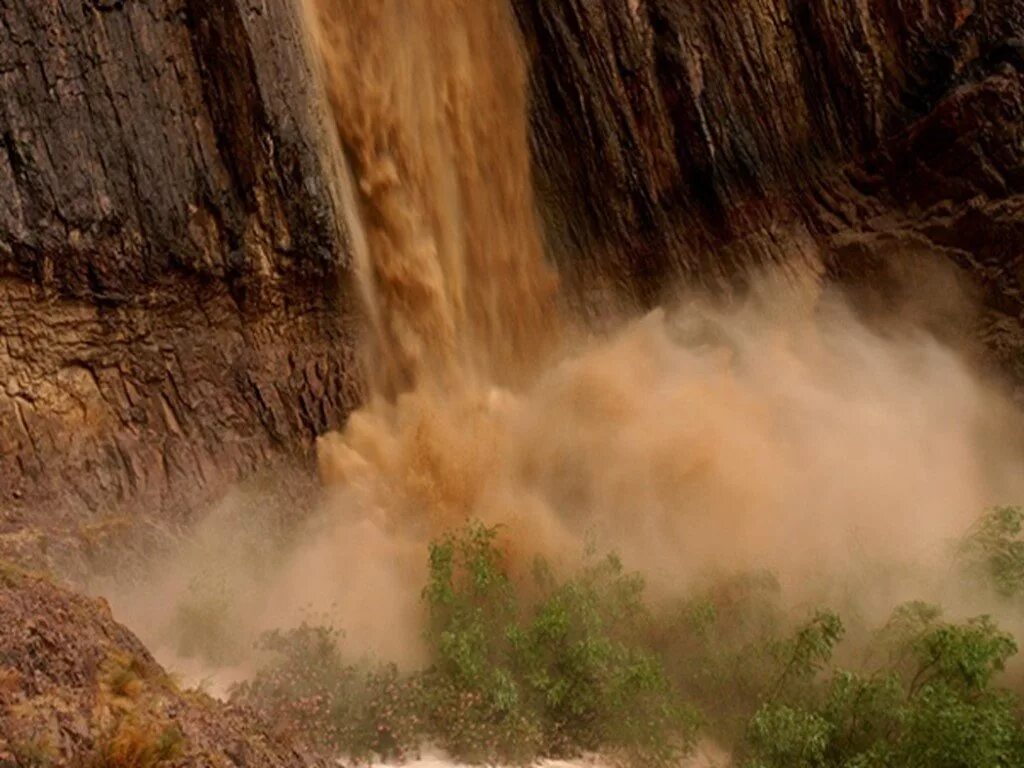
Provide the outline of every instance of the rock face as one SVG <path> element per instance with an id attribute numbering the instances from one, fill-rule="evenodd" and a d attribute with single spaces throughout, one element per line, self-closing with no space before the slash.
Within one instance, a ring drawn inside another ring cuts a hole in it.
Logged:
<path id="1" fill-rule="evenodd" d="M 292 3 L 225 0 L 43 0 L 0 4 L 0 373 L 0 531 L 9 540 L 23 530 L 25 510 L 51 509 L 47 522 L 73 526 L 96 515 L 111 516 L 126 505 L 167 513 L 172 504 L 185 508 L 278 455 L 303 454 L 316 435 L 339 424 L 356 397 L 352 360 L 352 306 L 345 283 L 349 249 L 333 185 L 338 173 L 324 147 L 331 144 L 298 13 Z"/>
<path id="2" fill-rule="evenodd" d="M 21 572 L 0 561 L 0 767 L 113 765 L 246 766 L 253 768 L 280 768 L 328 764 L 274 734 L 245 709 L 228 707 L 198 692 L 181 692 L 130 631 L 115 622 L 104 602 L 68 593 L 42 578 Z"/>
<path id="3" fill-rule="evenodd" d="M 889 293 L 900 291 L 901 274 L 923 263 L 950 269 L 984 301 L 978 330 L 1002 363 L 1024 375 L 1024 196 L 1024 0 L 621 0 L 512 0 L 533 60 L 533 140 L 538 180 L 552 247 L 569 281 L 583 287 L 604 281 L 648 303 L 676 276 L 689 284 L 735 288 L 751 268 L 774 265 L 815 272 Z"/>

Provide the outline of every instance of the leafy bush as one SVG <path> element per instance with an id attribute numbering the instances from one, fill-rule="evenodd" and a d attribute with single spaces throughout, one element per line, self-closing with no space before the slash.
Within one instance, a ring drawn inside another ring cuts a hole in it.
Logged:
<path id="1" fill-rule="evenodd" d="M 734 744 L 742 740 L 751 720 L 761 705 L 770 700 L 803 701 L 814 688 L 816 675 L 843 634 L 842 623 L 835 614 L 819 611 L 803 624 L 795 624 L 782 607 L 778 582 L 771 574 L 750 572 L 717 582 L 712 587 L 681 603 L 656 622 L 652 648 L 664 661 L 675 686 L 705 714 L 710 735 L 721 743 Z"/>
<path id="2" fill-rule="evenodd" d="M 897 610 L 879 640 L 889 660 L 888 666 L 871 675 L 839 670 L 834 672 L 819 701 L 795 706 L 774 700 L 765 704 L 752 719 L 747 742 L 748 768 L 843 768 L 885 766 L 892 768 L 994 768 L 1024 765 L 1024 728 L 1018 714 L 1019 703 L 1011 693 L 992 687 L 993 677 L 1016 651 L 1015 642 L 984 616 L 961 624 L 943 623 L 938 608 L 912 603 Z"/>
<path id="3" fill-rule="evenodd" d="M 495 544 L 496 530 L 474 525 L 462 533 L 447 536 L 430 547 L 428 584 L 423 593 L 431 615 L 427 638 L 434 660 L 433 666 L 423 673 L 426 715 L 433 738 L 454 755 L 473 762 L 493 758 L 527 761 L 542 749 L 541 724 L 526 705 L 522 683 L 515 676 L 510 657 L 510 635 L 515 632 L 518 607 L 502 558 Z"/>
<path id="4" fill-rule="evenodd" d="M 420 730 L 415 708 L 421 698 L 416 681 L 401 678 L 394 666 L 351 665 L 343 660 L 339 646 L 340 633 L 328 627 L 303 625 L 290 631 L 267 633 L 259 643 L 275 659 L 253 679 L 234 688 L 233 698 L 237 701 L 259 707 L 281 730 L 298 733 L 326 748 L 343 752 L 358 760 L 379 756 L 384 759 L 399 759 L 418 745 Z"/>
<path id="5" fill-rule="evenodd" d="M 991 509 L 973 527 L 960 546 L 960 555 L 969 573 L 994 588 L 997 593 L 1007 598 L 1020 597 L 1024 592 L 1024 508 L 1004 506 Z"/>
<path id="6" fill-rule="evenodd" d="M 750 762 L 750 768 L 772 767 L 799 768 L 816 768 L 827 765 L 826 754 L 833 736 L 833 725 L 825 718 L 814 712 L 779 704 L 762 706 L 750 723 L 750 738 L 758 757 Z"/>
<path id="7" fill-rule="evenodd" d="M 697 718 L 675 698 L 659 658 L 642 647 L 636 631 L 648 619 L 643 601 L 644 582 L 637 576 L 624 574 L 620 560 L 612 556 L 584 570 L 578 578 L 552 590 L 537 607 L 529 624 L 511 629 L 512 662 L 517 678 L 522 680 L 531 710 L 536 713 L 543 727 L 545 753 L 561 754 L 600 749 L 617 751 L 646 764 L 666 762 L 687 751 Z"/>
<path id="8" fill-rule="evenodd" d="M 437 663 L 426 675 L 424 689 L 443 692 L 433 708 L 434 732 L 445 748 L 461 759 L 527 760 L 540 754 L 558 756 L 599 749 L 619 753 L 625 759 L 649 766 L 668 763 L 690 750 L 696 728 L 697 716 L 674 695 L 659 658 L 641 646 L 636 629 L 647 615 L 643 602 L 644 581 L 626 573 L 614 556 L 584 569 L 577 578 L 558 585 L 543 563 L 536 568 L 538 600 L 527 611 L 520 610 L 495 544 L 496 530 L 475 526 L 462 533 L 448 537 L 431 548 L 429 584 L 425 592 L 431 615 L 430 641 Z"/>
<path id="9" fill-rule="evenodd" d="M 702 722 L 714 740 L 736 751 L 736 764 L 750 768 L 1009 768 L 1024 765 L 1024 730 L 1019 699 L 998 686 L 998 675 L 1018 647 L 988 616 L 957 623 L 944 622 L 939 608 L 919 602 L 899 607 L 882 630 L 867 634 L 866 663 L 854 669 L 838 668 L 833 657 L 846 629 L 838 614 L 820 609 L 798 624 L 783 607 L 776 579 L 759 573 L 726 580 L 654 616 L 645 604 L 645 583 L 613 557 L 589 561 L 569 579 L 557 579 L 545 564 L 538 563 L 533 584 L 512 583 L 495 529 L 475 525 L 435 542 L 429 550 L 429 580 L 422 594 L 430 616 L 425 636 L 432 660 L 428 668 L 405 675 L 392 666 L 352 665 L 342 657 L 336 630 L 310 626 L 266 635 L 261 644 L 274 660 L 257 677 L 235 690 L 235 698 L 262 708 L 277 723 L 356 759 L 399 758 L 430 741 L 464 762 L 529 762 L 541 756 L 564 757 L 591 750 L 642 767 L 674 765 L 691 749 Z M 1024 593 L 1021 536 L 1024 514 L 1004 507 L 990 513 L 972 531 L 960 550 L 963 561 L 1009 596 Z"/>

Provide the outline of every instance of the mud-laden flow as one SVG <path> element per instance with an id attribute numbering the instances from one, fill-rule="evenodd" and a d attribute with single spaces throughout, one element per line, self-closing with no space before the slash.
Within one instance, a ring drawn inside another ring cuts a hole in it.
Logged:
<path id="1" fill-rule="evenodd" d="M 192 545 L 159 566 L 160 578 L 114 594 L 115 608 L 181 671 L 212 675 L 251 673 L 246 651 L 260 632 L 316 617 L 345 629 L 349 651 L 412 665 L 422 662 L 420 592 L 426 577 L 426 545 L 432 538 L 471 519 L 499 526 L 513 565 L 541 555 L 570 567 L 586 547 L 615 551 L 647 577 L 655 600 L 681 594 L 709 574 L 768 568 L 778 574 L 789 601 L 852 604 L 864 615 L 882 617 L 900 600 L 937 597 L 952 611 L 973 609 L 977 597 L 962 592 L 948 572 L 947 548 L 988 505 L 1024 499 L 1019 421 L 1012 406 L 971 372 L 958 354 L 912 326 L 879 330 L 860 323 L 841 299 L 808 285 L 765 278 L 742 306 L 723 307 L 683 294 L 677 306 L 620 321 L 613 332 L 585 333 L 557 308 L 555 280 L 542 252 L 531 191 L 524 65 L 506 4 L 474 0 L 309 0 L 309 11 L 339 137 L 354 178 L 355 202 L 350 213 L 367 316 L 368 400 L 340 433 L 323 436 L 318 447 L 325 499 L 301 527 L 272 525 L 264 498 L 238 492 L 201 526 Z M 230 628 L 223 659 L 182 660 L 182 643 L 206 611 Z"/>
<path id="2" fill-rule="evenodd" d="M 334 119 L 358 192 L 347 222 L 356 235 L 359 278 L 370 326 L 367 369 L 373 393 L 390 396 L 403 390 L 524 381 L 552 343 L 555 280 L 543 256 L 535 215 L 528 143 L 526 72 L 506 2 L 462 0 L 307 0 L 306 6 Z"/>

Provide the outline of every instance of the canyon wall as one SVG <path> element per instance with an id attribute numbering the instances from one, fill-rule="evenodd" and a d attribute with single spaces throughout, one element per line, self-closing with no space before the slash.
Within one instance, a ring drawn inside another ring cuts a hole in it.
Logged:
<path id="1" fill-rule="evenodd" d="M 339 171 L 325 150 L 331 136 L 299 13 L 290 2 L 221 0 L 44 0 L 0 3 L 0 377 L 0 540 L 6 549 L 29 547 L 33 519 L 71 531 L 114 524 L 123 511 L 151 510 L 165 516 L 190 509 L 260 466 L 309 451 L 316 435 L 339 424 L 357 395 L 352 355 L 355 320 L 346 280 L 349 249 L 335 186 Z"/>
<path id="2" fill-rule="evenodd" d="M 539 192 L 548 222 L 550 249 L 561 261 L 563 277 L 580 287 L 622 291 L 645 303 L 656 301 L 672 277 L 721 290 L 742 287 L 744 273 L 761 265 L 815 271 L 876 294 L 874 308 L 915 297 L 936 304 L 921 282 L 950 282 L 984 307 L 967 335 L 986 341 L 985 356 L 1024 376 L 1024 296 L 1024 1 L 1004 0 L 513 0 L 533 64 L 533 142 Z M 951 331 L 939 307 L 934 307 L 937 330 Z"/>

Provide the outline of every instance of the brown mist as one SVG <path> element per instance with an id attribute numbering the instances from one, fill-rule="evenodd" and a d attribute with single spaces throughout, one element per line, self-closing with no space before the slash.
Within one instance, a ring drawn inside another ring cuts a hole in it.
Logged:
<path id="1" fill-rule="evenodd" d="M 366 308 L 368 400 L 340 433 L 323 436 L 317 451 L 324 498 L 297 532 L 261 527 L 260 496 L 232 496 L 197 533 L 193 543 L 161 567 L 162 577 L 119 599 L 121 611 L 152 643 L 180 656 L 182 606 L 213 589 L 238 645 L 220 666 L 247 665 L 249 642 L 264 630 L 321 618 L 346 629 L 350 650 L 410 664 L 421 661 L 419 592 L 425 579 L 426 543 L 470 518 L 502 527 L 502 543 L 520 564 L 539 554 L 570 567 L 588 546 L 619 551 L 628 566 L 645 572 L 656 597 L 677 595 L 708 574 L 767 568 L 778 574 L 792 603 L 838 600 L 881 618 L 895 602 L 911 598 L 938 599 L 970 611 L 975 596 L 957 593 L 948 571 L 948 547 L 987 506 L 1024 499 L 1018 415 L 997 392 L 972 373 L 961 356 L 910 324 L 879 330 L 860 323 L 841 298 L 820 291 L 812 274 L 802 287 L 765 278 L 750 301 L 724 308 L 694 295 L 645 316 L 621 319 L 611 333 L 587 334 L 559 315 L 535 217 L 527 139 L 525 69 L 506 4 L 480 0 L 308 0 L 310 17 L 341 145 L 354 175 L 353 223 L 359 229 L 358 278 Z M 199 666 L 208 675 L 218 667 L 200 653 Z"/>

